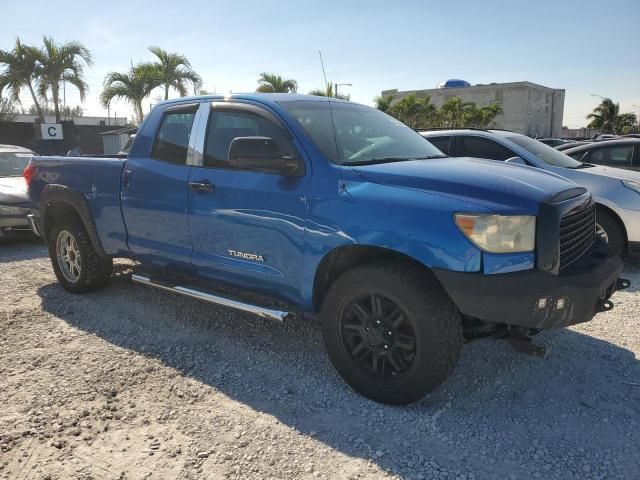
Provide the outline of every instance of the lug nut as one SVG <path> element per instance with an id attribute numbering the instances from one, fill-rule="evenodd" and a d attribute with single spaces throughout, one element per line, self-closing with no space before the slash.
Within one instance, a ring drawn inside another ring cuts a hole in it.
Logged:
<path id="1" fill-rule="evenodd" d="M 385 344 L 384 347 L 384 349 L 388 349 L 389 347 L 390 346 Z"/>

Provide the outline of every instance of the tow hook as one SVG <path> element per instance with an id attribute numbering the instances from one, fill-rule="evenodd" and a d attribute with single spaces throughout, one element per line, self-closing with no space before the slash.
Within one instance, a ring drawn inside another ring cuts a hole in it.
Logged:
<path id="1" fill-rule="evenodd" d="M 627 279 L 622 278 L 618 278 L 616 282 L 616 291 L 621 290 L 627 289 L 631 286 L 631 282 Z"/>
<path id="2" fill-rule="evenodd" d="M 611 295 L 617 291 L 623 290 L 628 288 L 631 286 L 631 282 L 627 279 L 622 278 L 618 278 L 615 284 L 607 290 L 607 291 L 598 301 L 596 307 L 596 313 L 600 313 L 605 312 L 612 310 L 614 306 L 613 302 L 609 299 Z"/>

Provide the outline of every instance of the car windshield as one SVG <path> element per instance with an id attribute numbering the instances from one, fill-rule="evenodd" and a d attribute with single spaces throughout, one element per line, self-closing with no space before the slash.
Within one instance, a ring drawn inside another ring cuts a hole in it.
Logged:
<path id="1" fill-rule="evenodd" d="M 352 103 L 305 100 L 281 101 L 282 106 L 288 110 L 307 131 L 318 148 L 333 162 L 338 164 L 351 165 L 420 159 L 439 158 L 446 156 L 416 132 L 397 120 L 376 109 Z"/>
<path id="2" fill-rule="evenodd" d="M 521 135 L 507 137 L 507 139 L 517 144 L 549 165 L 559 167 L 576 169 L 582 167 L 582 163 L 555 149 L 537 140 Z"/>
<path id="3" fill-rule="evenodd" d="M 0 152 L 0 177 L 21 176 L 25 167 L 29 162 L 33 154 L 25 152 Z"/>

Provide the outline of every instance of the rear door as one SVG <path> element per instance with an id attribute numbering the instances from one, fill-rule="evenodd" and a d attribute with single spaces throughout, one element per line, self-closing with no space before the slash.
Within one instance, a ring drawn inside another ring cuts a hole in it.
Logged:
<path id="1" fill-rule="evenodd" d="M 271 112 L 252 104 L 214 102 L 210 110 L 206 129 L 198 129 L 203 138 L 197 140 L 197 158 L 190 174 L 190 184 L 196 186 L 188 192 L 189 223 L 193 247 L 192 265 L 200 275 L 270 293 L 276 293 L 293 300 L 299 290 L 302 262 L 307 190 L 311 173 L 309 164 L 298 175 L 284 175 L 238 168 L 230 164 L 228 156 L 230 144 L 237 137 L 268 137 L 274 140 L 281 154 L 303 158 L 300 146 L 296 146 L 288 131 Z"/>
<path id="2" fill-rule="evenodd" d="M 198 104 L 172 106 L 164 110 L 151 150 L 144 155 L 128 158 L 123 175 L 122 198 L 122 209 L 128 235 L 128 245 L 134 256 L 144 262 L 160 266 L 168 265 L 190 268 L 191 243 L 187 212 L 187 184 L 191 167 L 187 161 L 189 143 Z"/>

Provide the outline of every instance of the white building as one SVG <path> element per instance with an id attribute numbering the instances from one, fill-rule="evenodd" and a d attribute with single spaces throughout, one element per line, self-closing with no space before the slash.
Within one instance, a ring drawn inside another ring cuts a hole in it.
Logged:
<path id="1" fill-rule="evenodd" d="M 534 137 L 556 137 L 561 136 L 564 105 L 565 90 L 551 88 L 529 82 L 522 82 L 479 84 L 472 86 L 428 89 L 407 91 L 389 90 L 381 92 L 382 96 L 394 95 L 393 103 L 408 95 L 413 94 L 420 97 L 429 96 L 431 103 L 439 107 L 448 100 L 457 96 L 461 98 L 463 102 L 474 102 L 480 107 L 499 102 L 504 112 L 495 119 L 495 128 L 510 130 Z"/>

